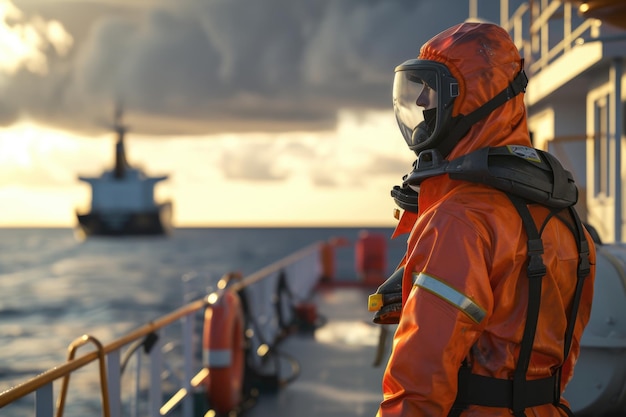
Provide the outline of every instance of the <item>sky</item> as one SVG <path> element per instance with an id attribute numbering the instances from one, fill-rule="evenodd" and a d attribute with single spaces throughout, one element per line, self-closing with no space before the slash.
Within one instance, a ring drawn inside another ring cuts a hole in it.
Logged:
<path id="1" fill-rule="evenodd" d="M 125 142 L 128 162 L 151 175 L 170 175 L 155 188 L 157 201 L 172 200 L 176 227 L 229 226 L 394 226 L 394 203 L 389 192 L 410 169 L 415 157 L 403 142 L 390 105 L 394 66 L 417 56 L 421 44 L 448 27 L 463 21 L 469 14 L 469 2 L 454 0 L 81 0 L 0 0 L 0 227 L 73 227 L 77 211 L 89 210 L 91 188 L 78 180 L 78 176 L 96 176 L 113 165 L 115 134 L 111 131 L 115 104 L 121 102 L 128 131 Z"/>

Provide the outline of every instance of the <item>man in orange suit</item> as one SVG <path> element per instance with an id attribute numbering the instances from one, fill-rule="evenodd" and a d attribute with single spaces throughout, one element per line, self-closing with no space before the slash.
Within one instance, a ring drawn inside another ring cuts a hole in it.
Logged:
<path id="1" fill-rule="evenodd" d="M 455 416 L 524 416 L 547 417 L 571 415 L 567 401 L 560 396 L 573 374 L 581 337 L 590 315 L 595 273 L 595 251 L 593 242 L 572 208 L 578 195 L 569 175 L 551 155 L 532 148 L 523 96 L 527 82 L 520 54 L 505 30 L 491 23 L 462 23 L 439 33 L 423 45 L 417 59 L 411 59 L 396 68 L 393 103 L 398 125 L 410 149 L 419 155 L 412 173 L 405 177 L 405 188 L 417 191 L 417 213 L 408 214 L 412 220 L 399 223 L 402 232 L 410 230 L 406 254 L 400 268 L 402 283 L 402 309 L 391 353 L 383 379 L 383 400 L 378 411 L 378 417 Z M 474 169 L 494 159 L 503 160 L 500 171 Z M 551 189 L 541 188 L 547 180 Z M 542 175 L 522 175 L 537 172 Z"/>

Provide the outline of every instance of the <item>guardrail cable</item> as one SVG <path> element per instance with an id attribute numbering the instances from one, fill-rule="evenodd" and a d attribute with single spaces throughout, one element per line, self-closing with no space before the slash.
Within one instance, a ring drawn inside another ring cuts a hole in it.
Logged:
<path id="1" fill-rule="evenodd" d="M 238 293 L 241 299 L 247 328 L 246 335 L 246 370 L 248 382 L 249 388 L 258 389 L 260 385 L 277 389 L 295 380 L 300 373 L 300 364 L 295 358 L 282 352 L 277 349 L 277 345 L 282 339 L 278 336 L 273 343 L 267 341 L 263 336 L 260 326 L 251 312 L 245 288 L 242 288 Z M 261 356 L 262 361 L 267 362 L 270 358 L 274 359 L 274 372 L 270 374 L 260 372 L 252 362 L 253 355 Z M 285 379 L 280 379 L 280 362 L 281 358 L 287 359 L 291 366 L 291 375 Z M 262 349 L 255 349 L 251 344 L 253 334 L 257 336 L 259 340 L 259 345 L 265 347 Z M 262 355 L 258 355 L 260 350 L 262 351 Z"/>
<path id="2" fill-rule="evenodd" d="M 133 355 L 139 348 L 143 347 L 144 353 L 149 354 L 152 349 L 158 340 L 158 335 L 154 331 L 145 336 L 143 340 L 138 340 L 131 344 L 125 353 L 123 358 L 121 362 L 121 375 L 123 375 L 128 364 Z"/>

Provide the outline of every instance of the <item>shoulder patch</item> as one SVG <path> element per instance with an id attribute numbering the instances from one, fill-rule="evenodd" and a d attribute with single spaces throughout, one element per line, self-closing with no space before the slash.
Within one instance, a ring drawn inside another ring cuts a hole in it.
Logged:
<path id="1" fill-rule="evenodd" d="M 541 159 L 536 149 L 524 146 L 518 145 L 507 145 L 507 149 L 511 154 L 526 160 L 541 163 Z"/>

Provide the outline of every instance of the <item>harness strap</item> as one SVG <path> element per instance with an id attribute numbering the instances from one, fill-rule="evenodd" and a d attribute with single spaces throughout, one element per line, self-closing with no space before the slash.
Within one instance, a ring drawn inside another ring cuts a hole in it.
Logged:
<path id="1" fill-rule="evenodd" d="M 522 68 L 520 71 L 507 87 L 483 105 L 468 115 L 460 115 L 455 118 L 455 124 L 448 135 L 445 136 L 437 148 L 445 158 L 456 145 L 461 138 L 467 134 L 472 125 L 486 117 L 497 108 L 516 96 L 520 93 L 524 92 L 528 82 L 528 79 L 523 69 L 523 59 L 521 64 Z"/>
<path id="2" fill-rule="evenodd" d="M 541 279 L 545 274 L 545 266 L 541 258 L 543 251 L 540 236 L 547 223 L 558 211 L 553 209 L 538 230 L 523 198 L 508 195 L 520 215 L 529 239 L 528 244 L 528 252 L 529 260 L 527 270 L 529 278 L 529 302 L 526 322 L 517 365 L 513 380 L 507 380 L 483 376 L 471 373 L 471 368 L 466 359 L 460 369 L 458 375 L 458 390 L 455 402 L 448 416 L 457 417 L 471 404 L 494 407 L 511 408 L 515 417 L 525 417 L 525 408 L 551 403 L 566 413 L 568 417 L 574 417 L 573 411 L 560 401 L 561 367 L 550 377 L 537 380 L 525 380 L 531 350 L 536 328 L 541 287 Z M 573 225 L 562 219 L 575 236 L 579 254 L 576 289 L 573 298 L 564 339 L 564 360 L 568 357 L 571 347 L 572 338 L 585 279 L 590 274 L 589 247 L 582 224 L 575 208 L 572 206 L 568 208 Z M 532 329 L 528 328 L 532 323 Z"/>
<path id="3" fill-rule="evenodd" d="M 573 206 L 568 209 L 574 222 L 574 228 L 573 232 L 575 236 L 579 253 L 579 261 L 577 273 L 577 282 L 567 326 L 564 341 L 564 361 L 566 360 L 570 352 L 573 334 L 585 280 L 589 275 L 590 271 L 589 250 L 589 244 L 584 233 L 582 222 Z M 560 402 L 561 394 L 560 388 L 561 382 L 561 367 L 559 367 L 556 374 L 557 378 L 555 382 L 554 390 L 555 396 L 554 405 L 561 409 L 570 417 L 575 417 L 570 408 Z"/>
<path id="4" fill-rule="evenodd" d="M 568 321 L 568 325 L 565 337 L 565 353 L 564 358 L 567 358 L 571 346 L 571 342 L 573 335 L 573 331 L 578 311 L 584 283 L 590 272 L 590 263 L 589 259 L 590 255 L 589 249 L 589 245 L 584 233 L 582 223 L 576 211 L 573 207 L 570 207 L 570 213 L 574 221 L 576 239 L 579 252 L 579 261 L 577 275 L 577 284 L 570 313 L 570 317 Z"/>
<path id="5" fill-rule="evenodd" d="M 507 195 L 520 215 L 528 240 L 528 256 L 527 273 L 529 281 L 529 291 L 527 315 L 518 359 L 512 381 L 473 374 L 466 359 L 459 370 L 457 397 L 448 417 L 458 417 L 470 405 L 477 405 L 493 407 L 510 408 L 515 417 L 526 417 L 525 408 L 546 404 L 552 404 L 566 412 L 568 416 L 573 417 L 571 410 L 565 405 L 560 403 L 560 390 L 561 370 L 560 366 L 551 377 L 535 380 L 527 380 L 526 375 L 529 364 L 538 321 L 541 296 L 541 282 L 547 271 L 542 259 L 543 249 L 541 234 L 550 219 L 561 210 L 553 208 L 539 229 L 538 229 L 528 208 L 526 199 L 507 193 Z M 588 243 L 584 234 L 583 227 L 574 208 L 568 207 L 575 226 L 570 228 L 575 236 L 579 254 L 579 265 L 577 275 L 577 284 L 573 300 L 565 336 L 564 351 L 564 359 L 569 354 L 575 321 L 577 316 L 584 280 L 590 271 Z"/>
<path id="6" fill-rule="evenodd" d="M 514 417 L 525 417 L 525 408 L 542 404 L 549 404 L 554 402 L 554 394 L 555 376 L 534 381 L 526 381 L 526 375 L 532 350 L 539 314 L 542 278 L 547 272 L 542 256 L 544 250 L 541 235 L 527 206 L 526 200 L 508 193 L 506 193 L 519 214 L 528 238 L 527 246 L 528 255 L 527 274 L 529 281 L 527 315 L 518 359 L 512 380 L 506 380 L 472 374 L 471 369 L 465 361 L 459 372 L 458 390 L 453 411 L 449 416 L 457 417 L 469 404 L 496 407 L 505 407 L 512 409 Z M 541 231 L 555 213 L 553 210 L 542 226 Z"/>
<path id="7" fill-rule="evenodd" d="M 525 201 L 515 196 L 507 194 L 521 217 L 528 239 L 528 253 L 529 261 L 527 267 L 527 274 L 529 281 L 527 315 L 518 360 L 512 382 L 512 399 L 511 408 L 515 417 L 525 417 L 526 399 L 526 390 L 528 386 L 526 375 L 529 364 L 538 321 L 540 307 L 542 278 L 548 272 L 542 259 L 543 245 L 540 234 L 536 226 Z"/>
<path id="8" fill-rule="evenodd" d="M 461 395 L 457 396 L 457 402 L 466 406 L 471 404 L 491 407 L 510 408 L 514 397 L 514 381 L 483 376 L 471 373 L 471 369 L 468 365 L 461 368 L 465 376 L 459 378 L 466 380 L 463 384 L 466 388 Z M 556 378 L 556 374 L 546 378 L 526 381 L 523 402 L 525 407 L 532 407 L 540 405 L 549 404 L 553 402 L 553 389 Z"/>

